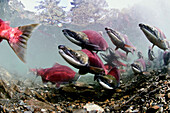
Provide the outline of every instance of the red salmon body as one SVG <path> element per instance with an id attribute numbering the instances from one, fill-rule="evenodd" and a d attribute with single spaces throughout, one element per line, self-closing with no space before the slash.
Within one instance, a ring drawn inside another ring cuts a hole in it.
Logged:
<path id="1" fill-rule="evenodd" d="M 83 30 L 85 31 L 81 31 L 86 34 L 88 38 L 90 43 L 96 45 L 100 47 L 97 49 L 105 51 L 108 47 L 108 45 L 106 41 L 102 36 L 101 34 L 95 31 L 91 30 Z"/>
<path id="2" fill-rule="evenodd" d="M 10 41 L 10 43 L 17 43 L 19 40 L 19 36 L 23 34 L 22 33 L 19 29 L 18 31 L 18 28 L 13 28 L 9 26 L 9 25 L 4 22 L 2 22 L 0 28 L 0 37 L 1 37 L 5 39 Z"/>
<path id="3" fill-rule="evenodd" d="M 108 44 L 107 43 L 100 33 L 92 30 L 76 31 L 71 30 L 67 29 L 63 29 L 62 31 L 66 38 L 75 44 L 81 47 L 83 48 L 81 49 L 87 49 L 91 51 L 104 51 L 108 48 Z"/>
<path id="4" fill-rule="evenodd" d="M 41 76 L 43 83 L 49 82 L 54 83 L 57 85 L 58 88 L 61 83 L 66 83 L 70 82 L 75 81 L 78 79 L 79 75 L 74 71 L 70 68 L 66 66 L 58 64 L 57 62 L 53 67 L 44 69 L 40 68 L 41 69 L 30 69 L 31 71 L 36 73 L 36 75 Z"/>
<path id="5" fill-rule="evenodd" d="M 97 54 L 86 49 L 82 49 L 81 51 L 82 51 L 86 54 L 88 55 L 89 59 L 89 65 L 91 66 L 98 67 L 104 69 L 106 75 L 107 73 L 107 72 L 104 65 L 102 61 Z"/>
<path id="6" fill-rule="evenodd" d="M 54 66 L 50 68 L 42 69 L 43 68 L 34 70 L 32 68 L 32 70 L 37 72 L 37 75 L 42 77 L 43 82 L 48 82 L 48 81 L 53 83 L 62 82 L 68 82 L 74 79 L 76 72 L 74 71 L 70 68 L 66 66 L 58 64 L 55 64 Z"/>

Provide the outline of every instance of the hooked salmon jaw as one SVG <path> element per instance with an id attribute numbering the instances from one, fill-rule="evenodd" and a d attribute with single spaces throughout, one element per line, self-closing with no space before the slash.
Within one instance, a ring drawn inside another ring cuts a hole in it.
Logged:
<path id="1" fill-rule="evenodd" d="M 101 85 L 106 89 L 110 89 L 110 90 L 114 88 L 110 87 L 110 86 L 99 79 L 98 80 L 99 84 Z"/>
<path id="2" fill-rule="evenodd" d="M 97 81 L 103 88 L 111 90 L 117 87 L 118 85 L 119 87 L 119 84 L 115 78 L 115 77 L 108 75 L 95 75 L 94 80 L 98 80 Z"/>
<path id="3" fill-rule="evenodd" d="M 142 30 L 147 37 L 148 38 L 157 38 L 157 33 L 156 35 L 157 30 L 154 28 L 144 24 L 139 24 L 140 29 Z"/>
<path id="4" fill-rule="evenodd" d="M 66 61 L 72 65 L 83 67 L 83 66 L 87 66 L 88 64 L 87 60 L 83 61 L 83 60 L 80 54 L 77 52 L 73 50 L 62 45 L 61 45 L 57 48 L 59 48 L 59 52 L 60 54 Z"/>
<path id="5" fill-rule="evenodd" d="M 74 43 L 78 45 L 81 45 L 81 42 L 80 41 L 76 39 L 77 35 L 76 33 L 70 30 L 66 29 L 63 29 L 65 30 L 62 30 L 63 34 L 65 35 L 67 39 Z"/>
<path id="6" fill-rule="evenodd" d="M 104 29 L 107 31 L 107 32 L 113 43 L 121 43 L 122 41 L 120 39 L 120 35 L 117 31 L 107 28 Z"/>
<path id="7" fill-rule="evenodd" d="M 86 34 L 82 32 L 78 32 L 72 31 L 68 29 L 63 29 L 62 31 L 64 35 L 65 35 L 67 39 L 76 44 L 80 46 L 84 43 L 87 43 L 89 41 Z"/>
<path id="8" fill-rule="evenodd" d="M 136 73 L 141 73 L 141 70 L 138 64 L 133 64 L 135 63 L 131 64 L 132 70 Z"/>

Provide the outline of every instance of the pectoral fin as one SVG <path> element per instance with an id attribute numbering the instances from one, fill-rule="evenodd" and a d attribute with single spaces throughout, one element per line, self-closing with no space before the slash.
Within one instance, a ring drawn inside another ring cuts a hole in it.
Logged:
<path id="1" fill-rule="evenodd" d="M 133 48 L 132 49 L 136 50 L 136 48 L 132 46 L 125 44 L 124 46 L 129 48 Z"/>
<path id="2" fill-rule="evenodd" d="M 89 72 L 88 71 L 87 69 L 80 69 L 78 73 L 81 75 L 83 75 Z"/>
<path id="3" fill-rule="evenodd" d="M 152 50 L 154 46 L 153 44 L 151 50 Z"/>
<path id="4" fill-rule="evenodd" d="M 92 66 L 89 66 L 89 70 L 94 72 L 97 73 L 101 74 L 105 74 L 105 72 L 103 68 L 96 67 Z"/>
<path id="5" fill-rule="evenodd" d="M 126 56 L 128 56 L 128 50 L 126 53 Z"/>
<path id="6" fill-rule="evenodd" d="M 117 47 L 116 46 L 115 51 L 118 50 L 119 47 Z"/>
<path id="7" fill-rule="evenodd" d="M 92 50 L 100 51 L 101 50 L 99 46 L 94 44 L 88 43 L 86 43 L 84 44 L 85 48 Z"/>
<path id="8" fill-rule="evenodd" d="M 101 77 L 101 75 L 99 74 L 95 74 L 94 79 L 94 81 Z"/>

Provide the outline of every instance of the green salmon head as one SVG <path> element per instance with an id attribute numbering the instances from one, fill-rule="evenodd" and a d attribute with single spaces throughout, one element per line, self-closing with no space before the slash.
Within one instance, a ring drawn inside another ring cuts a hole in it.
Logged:
<path id="1" fill-rule="evenodd" d="M 82 32 L 78 32 L 67 29 L 63 29 L 62 31 L 63 33 L 66 37 L 66 38 L 75 44 L 79 46 L 80 46 L 84 43 L 88 43 L 89 41 L 89 40 L 86 34 Z"/>
<path id="2" fill-rule="evenodd" d="M 88 64 L 88 57 L 84 52 L 77 50 L 77 51 L 63 45 L 59 45 L 58 47 L 59 51 L 59 53 L 68 63 L 77 68 L 85 66 L 89 65 Z"/>

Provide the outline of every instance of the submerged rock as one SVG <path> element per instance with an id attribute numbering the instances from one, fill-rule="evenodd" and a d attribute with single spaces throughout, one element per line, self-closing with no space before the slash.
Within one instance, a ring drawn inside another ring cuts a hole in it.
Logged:
<path id="1" fill-rule="evenodd" d="M 41 101 L 34 99 L 30 99 L 32 100 L 26 100 L 25 103 L 30 106 L 30 107 L 34 109 L 45 110 L 46 109 L 47 110 L 48 109 L 50 111 L 54 111 L 55 109 L 56 108 L 51 105 Z"/>
<path id="2" fill-rule="evenodd" d="M 13 75 L 4 68 L 0 66 L 0 78 L 3 79 L 7 80 L 11 80 L 12 76 Z"/>
<path id="3" fill-rule="evenodd" d="M 77 82 L 73 84 L 69 84 L 65 85 L 58 89 L 55 86 L 51 85 L 34 84 L 29 86 L 21 82 L 21 83 L 10 81 L 4 80 L 0 80 L 0 112 L 2 108 L 5 112 L 25 112 L 23 111 L 30 112 L 64 112 L 77 113 L 81 112 L 83 113 L 92 112 L 90 113 L 97 112 L 101 113 L 104 112 L 125 112 L 123 111 L 132 112 L 137 112 L 139 111 L 144 112 L 148 112 L 151 110 L 156 110 L 162 112 L 169 110 L 169 100 L 170 96 L 169 91 L 169 74 L 165 74 L 159 73 L 156 71 L 147 76 L 141 76 L 139 75 L 134 78 L 126 83 L 121 81 L 120 87 L 114 90 L 107 90 L 103 89 L 97 84 L 89 84 L 81 82 Z"/>
<path id="4" fill-rule="evenodd" d="M 104 111 L 104 109 L 98 105 L 92 103 L 88 103 L 82 108 L 85 108 L 87 111 L 88 112 L 92 113 L 90 112 L 99 113 L 105 112 Z"/>
<path id="5" fill-rule="evenodd" d="M 74 113 L 87 113 L 87 110 L 83 109 L 77 109 L 72 112 Z"/>
<path id="6" fill-rule="evenodd" d="M 98 97 L 96 96 L 97 92 L 94 88 L 94 87 L 88 84 L 81 82 L 77 82 L 74 84 L 66 85 L 59 89 L 60 93 L 61 94 L 65 95 L 66 98 L 70 100 L 71 98 L 71 100 L 78 99 L 91 99 L 96 97 L 94 96 Z"/>

